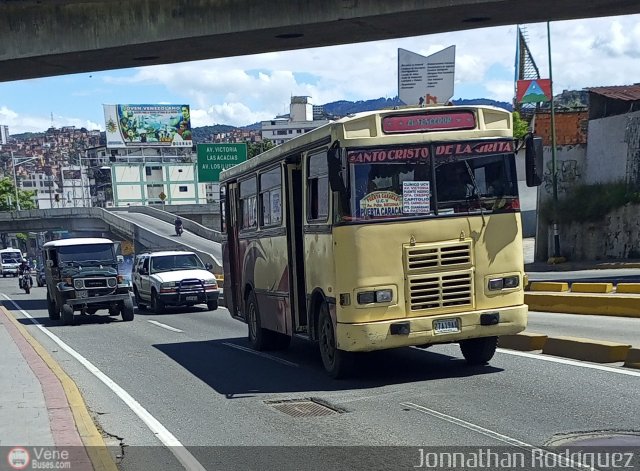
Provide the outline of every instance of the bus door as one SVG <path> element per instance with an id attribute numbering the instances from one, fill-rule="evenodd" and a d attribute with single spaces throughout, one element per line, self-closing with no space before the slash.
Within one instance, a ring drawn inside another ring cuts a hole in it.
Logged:
<path id="1" fill-rule="evenodd" d="M 288 257 L 290 284 L 290 303 L 292 307 L 292 327 L 293 333 L 307 333 L 306 293 L 304 272 L 303 212 L 304 197 L 302 183 L 302 169 L 300 163 L 289 163 L 285 166 L 286 184 L 286 204 L 287 210 L 286 219 L 288 250 Z"/>
<path id="2" fill-rule="evenodd" d="M 230 183 L 228 186 L 227 200 L 229 204 L 228 209 L 229 214 L 228 219 L 229 223 L 227 227 L 227 246 L 229 261 L 229 267 L 228 274 L 225 269 L 225 297 L 227 296 L 226 289 L 230 289 L 230 301 L 227 306 L 233 316 L 240 316 L 244 317 L 244 310 L 241 303 L 242 299 L 242 288 L 243 284 L 240 255 L 238 250 L 239 224 L 239 187 L 237 183 Z M 226 281 L 229 276 L 229 282 Z"/>

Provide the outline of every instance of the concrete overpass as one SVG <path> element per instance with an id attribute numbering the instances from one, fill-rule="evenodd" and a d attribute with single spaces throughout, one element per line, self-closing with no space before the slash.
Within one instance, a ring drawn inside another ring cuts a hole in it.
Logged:
<path id="1" fill-rule="evenodd" d="M 116 0 L 0 0 L 0 82 L 30 78 L 188 61 L 403 37 L 500 25 L 640 13 L 640 2 L 636 0 L 389 0 L 232 0 L 139 0 L 128 2 Z"/>
<path id="2" fill-rule="evenodd" d="M 64 229 L 70 231 L 100 231 L 113 233 L 135 242 L 136 252 L 146 249 L 175 249 L 181 247 L 198 253 L 205 263 L 212 263 L 215 273 L 222 273 L 222 258 L 219 233 L 206 228 L 192 221 L 184 220 L 185 234 L 181 237 L 175 237 L 172 223 L 174 215 L 148 207 L 140 207 L 132 210 L 113 213 L 101 208 L 65 208 L 4 212 L 0 212 L 0 232 L 33 232 Z"/>

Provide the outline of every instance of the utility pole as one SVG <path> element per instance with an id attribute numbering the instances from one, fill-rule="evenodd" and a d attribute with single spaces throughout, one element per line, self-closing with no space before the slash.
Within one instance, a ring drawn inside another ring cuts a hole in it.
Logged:
<path id="1" fill-rule="evenodd" d="M 553 233 L 554 243 L 553 258 L 558 260 L 561 256 L 560 249 L 560 241 L 558 223 L 558 190 L 557 173 L 556 150 L 556 136 L 555 121 L 554 98 L 553 86 L 552 67 L 550 28 L 550 22 L 547 22 L 548 48 L 549 70 L 551 97 L 550 103 L 551 107 L 551 112 L 550 116 L 551 120 L 551 146 L 552 168 L 553 207 Z"/>

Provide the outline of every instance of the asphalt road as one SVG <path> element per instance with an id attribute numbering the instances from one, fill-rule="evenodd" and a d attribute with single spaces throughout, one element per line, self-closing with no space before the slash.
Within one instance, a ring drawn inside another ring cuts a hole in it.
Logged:
<path id="1" fill-rule="evenodd" d="M 344 448 L 340 446 L 502 446 L 508 444 L 542 446 L 574 432 L 615 430 L 640 432 L 640 372 L 499 350 L 489 367 L 466 367 L 456 345 L 435 346 L 427 350 L 410 348 L 364 355 L 354 379 L 339 381 L 328 379 L 313 345 L 296 339 L 288 351 L 259 354 L 248 349 L 246 326 L 230 318 L 226 309 L 209 312 L 203 309 L 175 310 L 161 316 L 139 311 L 133 322 L 125 323 L 104 315 L 88 316 L 72 327 L 48 320 L 45 303 L 45 288 L 35 288 L 29 297 L 18 291 L 15 279 L 0 279 L 0 291 L 5 305 L 50 352 L 77 383 L 99 426 L 108 434 L 110 443 L 123 445 L 121 470 L 179 470 L 178 455 L 185 462 L 192 460 L 192 469 L 379 469 L 410 469 L 418 459 L 417 449 Z M 267 401 L 287 401 L 314 398 L 341 411 L 327 416 L 297 417 L 286 414 Z M 295 448 L 221 448 L 243 445 L 313 446 L 303 451 Z M 186 456 L 180 446 L 170 449 L 160 444 L 185 445 Z M 13 299 L 23 311 L 5 298 Z"/>

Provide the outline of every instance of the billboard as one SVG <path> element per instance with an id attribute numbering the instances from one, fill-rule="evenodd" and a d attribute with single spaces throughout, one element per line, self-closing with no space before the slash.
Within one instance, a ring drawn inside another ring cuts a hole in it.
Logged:
<path id="1" fill-rule="evenodd" d="M 398 98 L 407 105 L 446 104 L 454 95 L 455 46 L 451 46 L 427 57 L 402 49 L 398 48 Z"/>
<path id="2" fill-rule="evenodd" d="M 547 102 L 551 101 L 551 79 L 537 79 L 535 80 L 517 80 L 516 85 L 516 103 L 532 103 Z"/>
<path id="3" fill-rule="evenodd" d="M 188 105 L 103 105 L 105 118 L 107 147 L 112 148 L 143 147 L 189 147 L 193 146 L 190 118 L 190 109 Z"/>
<path id="4" fill-rule="evenodd" d="M 220 172 L 225 169 L 236 165 L 247 160 L 247 143 L 221 143 L 219 144 L 197 144 L 198 178 L 199 183 L 208 182 L 218 182 Z"/>

